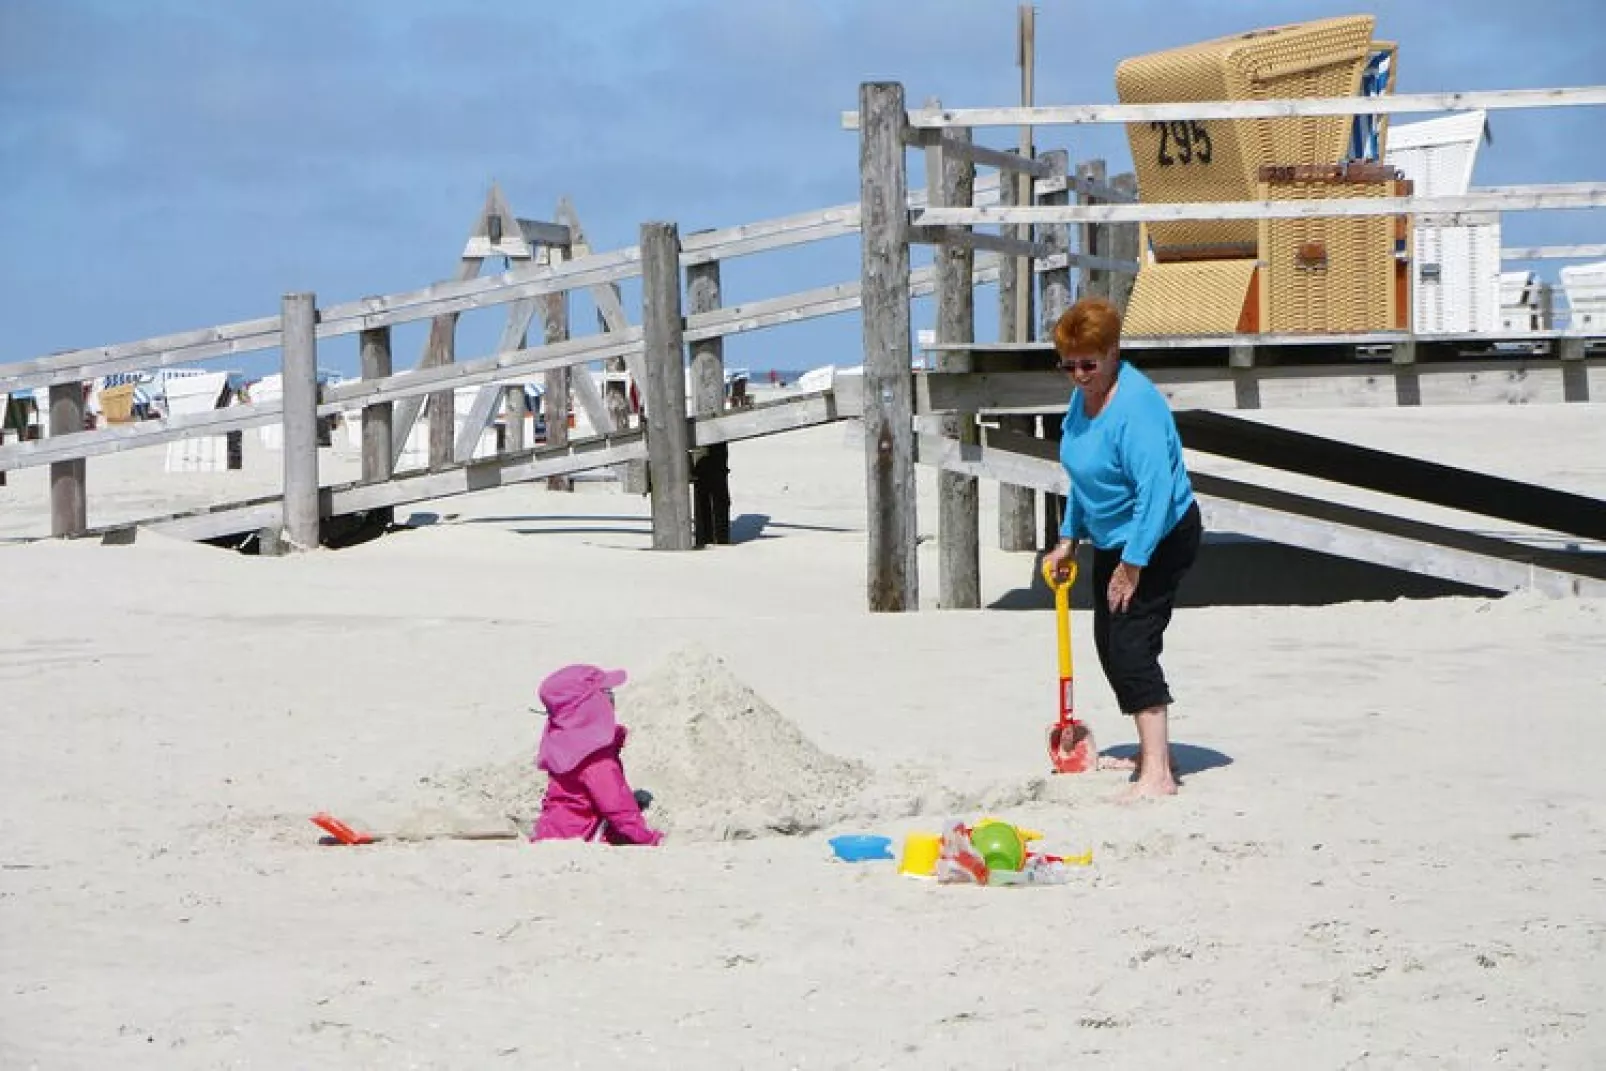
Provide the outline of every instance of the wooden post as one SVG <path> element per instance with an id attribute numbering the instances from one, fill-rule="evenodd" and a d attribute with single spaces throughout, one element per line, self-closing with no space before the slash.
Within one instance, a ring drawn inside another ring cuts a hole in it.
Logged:
<path id="1" fill-rule="evenodd" d="M 50 464 L 51 532 L 56 537 L 79 537 L 87 530 L 86 459 L 82 457 Z M 51 384 L 48 394 L 50 438 L 84 431 L 84 390 L 81 382 Z"/>
<path id="2" fill-rule="evenodd" d="M 725 442 L 701 447 L 693 445 L 691 459 L 693 490 L 694 540 L 698 546 L 730 544 L 729 448 Z M 713 337 L 693 343 L 691 349 L 692 410 L 698 416 L 717 416 L 725 409 L 725 382 L 722 337 Z M 686 267 L 686 288 L 689 314 L 694 315 L 716 311 L 722 306 L 719 261 L 710 261 Z"/>
<path id="3" fill-rule="evenodd" d="M 690 504 L 689 433 L 685 383 L 684 330 L 681 307 L 678 230 L 673 223 L 651 222 L 641 225 L 644 362 L 646 369 L 645 399 L 653 545 L 656 550 L 693 550 L 694 545 Z"/>
<path id="4" fill-rule="evenodd" d="M 543 404 L 546 420 L 547 446 L 563 446 L 569 443 L 568 415 L 570 408 L 571 374 L 575 369 L 563 367 L 548 370 L 543 377 Z M 548 345 L 569 340 L 570 333 L 568 291 L 562 291 L 540 297 L 540 309 L 543 322 L 543 340 Z M 566 474 L 547 477 L 547 488 L 553 491 L 570 492 L 573 488 L 572 478 Z M 561 263 L 565 256 L 561 249 L 554 248 L 549 251 L 550 264 Z M 580 375 L 590 374 L 583 364 L 576 369 Z"/>
<path id="5" fill-rule="evenodd" d="M 1141 240 L 1141 224 L 1131 223 L 1110 225 L 1109 255 L 1116 259 L 1139 263 L 1142 257 Z M 1135 281 L 1135 274 L 1117 273 L 1111 275 L 1109 298 L 1124 315 L 1126 310 Z M 1137 197 L 1137 181 L 1134 173 L 1126 172 L 1114 177 L 1111 186 L 1135 201 Z"/>
<path id="6" fill-rule="evenodd" d="M 902 84 L 881 82 L 860 84 L 861 299 L 864 360 L 863 411 L 866 457 L 867 528 L 867 599 L 870 612 L 918 611 L 917 508 L 913 450 L 910 297 L 906 156 L 907 115 Z"/>
<path id="7" fill-rule="evenodd" d="M 938 472 L 939 532 L 939 608 L 975 609 L 980 607 L 978 482 L 975 476 L 944 471 Z M 939 346 L 974 342 L 973 250 L 958 243 L 944 243 L 935 249 L 937 310 L 936 339 Z M 969 207 L 973 204 L 975 164 L 936 148 L 926 150 L 928 186 L 932 206 Z M 971 446 L 979 442 L 979 430 L 973 413 L 944 414 L 940 421 L 940 434 Z M 971 372 L 974 364 L 970 352 L 936 350 L 937 372 Z M 969 141 L 972 135 L 966 127 L 948 130 L 951 139 Z"/>
<path id="8" fill-rule="evenodd" d="M 362 439 L 362 481 L 367 484 L 388 481 L 394 473 L 393 426 L 393 401 L 363 406 L 361 415 Z M 390 326 L 361 330 L 359 337 L 360 376 L 366 381 L 391 376 L 393 368 Z"/>
<path id="9" fill-rule="evenodd" d="M 1071 304 L 1070 268 L 1068 265 L 1045 272 L 1040 275 L 1041 338 L 1052 341 L 1055 324 Z M 1058 540 L 1058 532 L 1064 508 L 1064 496 L 1045 492 L 1043 502 L 1043 546 L 1051 546 Z M 1039 237 L 1054 253 L 1069 253 L 1069 225 L 1055 224 L 1045 228 Z M 1068 153 L 1064 150 L 1052 150 L 1041 157 L 1052 168 L 1052 178 L 1065 178 L 1069 172 Z M 1057 443 L 1060 438 L 1060 420 L 1051 414 L 1042 418 L 1042 438 Z M 1064 205 L 1069 203 L 1068 192 L 1047 193 L 1038 199 L 1044 205 Z"/>
<path id="10" fill-rule="evenodd" d="M 1000 265 L 999 300 L 999 340 L 1005 344 L 1030 342 L 1032 337 L 1034 278 L 1033 261 L 1029 258 L 1005 258 Z M 999 545 L 1002 550 L 1013 552 L 1036 550 L 1036 493 L 1032 488 L 999 483 Z M 1001 430 L 1030 436 L 1035 432 L 1036 418 L 1029 415 L 1004 415 L 999 420 Z M 1005 206 L 1021 205 L 1021 187 L 1007 173 L 1001 185 L 1001 203 Z M 1029 240 L 1033 231 L 1030 224 L 1018 224 L 1004 231 L 1019 239 Z M 1009 362 L 1012 369 L 1024 370 L 1029 363 L 1023 356 Z M 1025 174 L 1026 183 L 1031 183 L 1031 176 Z M 1032 203 L 1028 193 L 1025 203 Z"/>
<path id="11" fill-rule="evenodd" d="M 390 479 L 394 471 L 393 426 L 394 402 L 382 402 L 363 406 L 361 416 L 362 482 L 367 483 L 381 483 Z M 381 379 L 392 375 L 393 365 L 390 327 L 386 325 L 361 331 L 359 335 L 360 374 L 364 380 Z M 375 512 L 380 515 L 387 527 L 394 519 L 394 508 L 386 507 Z"/>
<path id="12" fill-rule="evenodd" d="M 302 292 L 283 295 L 281 309 L 282 340 L 283 470 L 282 526 L 285 545 L 291 550 L 317 549 L 320 537 L 318 451 L 316 312 L 314 294 Z"/>
<path id="13" fill-rule="evenodd" d="M 1084 224 L 1081 228 L 1081 248 L 1084 253 L 1109 258 L 1112 243 L 1109 224 Z M 1080 296 L 1111 297 L 1112 274 L 1105 269 L 1082 268 Z M 1103 184 L 1108 174 L 1105 160 L 1096 159 L 1079 163 L 1076 167 L 1076 178 Z M 1105 203 L 1105 198 L 1091 193 L 1079 194 L 1078 203 L 1090 205 Z"/>
<path id="14" fill-rule="evenodd" d="M 436 471 L 451 465 L 454 460 L 456 418 L 455 390 L 449 388 L 428 395 L 427 412 L 429 427 L 429 470 Z M 427 355 L 421 367 L 440 367 L 455 364 L 455 330 L 458 317 L 456 312 L 435 318 L 431 323 Z"/>

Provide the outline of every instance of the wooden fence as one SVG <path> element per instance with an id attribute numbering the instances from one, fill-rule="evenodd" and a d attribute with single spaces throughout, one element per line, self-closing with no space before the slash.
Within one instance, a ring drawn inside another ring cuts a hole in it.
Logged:
<path id="1" fill-rule="evenodd" d="M 1606 181 L 1496 187 L 1453 196 L 1204 203 L 1140 204 L 1130 197 L 1080 198 L 1078 202 L 982 205 L 964 202 L 964 168 L 982 165 L 1054 179 L 1053 164 L 977 149 L 968 140 L 974 128 L 1198 120 L 1236 121 L 1306 116 L 1606 105 L 1606 87 L 1294 100 L 956 109 L 907 109 L 901 83 L 861 83 L 858 111 L 843 114 L 845 128 L 858 130 L 861 170 L 862 278 L 868 539 L 867 601 L 871 611 L 905 611 L 919 608 L 914 480 L 918 416 L 939 416 L 943 439 L 961 449 L 974 444 L 977 397 L 964 398 L 952 391 L 946 409 L 918 411 L 919 383 L 908 371 L 911 243 L 938 244 L 940 267 L 973 248 L 1036 257 L 1038 266 L 1058 265 L 1064 240 L 1051 232 L 1036 241 L 1023 228 L 1133 224 L 1180 220 L 1261 219 L 1426 214 L 1454 223 L 1459 213 L 1606 207 Z M 939 606 L 968 609 L 980 605 L 975 479 L 956 465 L 941 481 Z M 939 337 L 951 340 L 937 376 L 966 380 L 974 311 L 967 298 L 939 281 Z M 904 209 L 909 147 L 936 152 L 943 161 L 944 194 L 921 209 Z M 1065 280 L 1046 270 L 1039 279 L 1045 328 L 1068 298 Z M 1098 254 L 1081 259 L 1083 269 L 1130 271 L 1135 265 L 1105 262 Z M 1413 361 L 1414 341 L 1390 337 L 1398 361 Z M 1018 229 L 992 234 L 975 230 L 989 224 Z M 1583 360 L 1581 339 L 1562 356 Z M 1079 192 L 1107 192 L 1091 184 L 1075 186 Z M 1216 343 L 1243 343 L 1242 336 L 1222 337 Z"/>

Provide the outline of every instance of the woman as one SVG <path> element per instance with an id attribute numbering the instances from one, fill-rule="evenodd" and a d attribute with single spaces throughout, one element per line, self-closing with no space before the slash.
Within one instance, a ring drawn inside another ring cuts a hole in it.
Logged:
<path id="1" fill-rule="evenodd" d="M 1094 631 L 1098 658 L 1123 712 L 1134 717 L 1140 747 L 1129 797 L 1169 796 L 1178 791 L 1169 754 L 1168 711 L 1173 700 L 1158 660 L 1180 582 L 1195 559 L 1202 535 L 1201 519 L 1182 456 L 1181 441 L 1168 404 L 1148 377 L 1119 358 L 1120 313 L 1104 299 L 1088 298 L 1075 303 L 1057 322 L 1053 334 L 1061 368 L 1075 383 L 1063 424 L 1060 457 L 1071 481 L 1058 545 L 1046 556 L 1057 576 L 1063 577 L 1081 539 L 1094 544 Z"/>

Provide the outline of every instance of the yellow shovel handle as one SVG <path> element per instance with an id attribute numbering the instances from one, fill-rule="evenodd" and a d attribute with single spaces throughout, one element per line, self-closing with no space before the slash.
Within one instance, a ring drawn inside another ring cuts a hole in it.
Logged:
<path id="1" fill-rule="evenodd" d="M 1062 582 L 1055 577 L 1053 568 L 1045 557 L 1042 571 L 1046 583 L 1054 593 L 1056 614 L 1059 674 L 1062 679 L 1073 677 L 1069 614 L 1069 596 L 1078 574 L 1078 566 L 1074 559 L 1065 562 L 1068 572 Z"/>

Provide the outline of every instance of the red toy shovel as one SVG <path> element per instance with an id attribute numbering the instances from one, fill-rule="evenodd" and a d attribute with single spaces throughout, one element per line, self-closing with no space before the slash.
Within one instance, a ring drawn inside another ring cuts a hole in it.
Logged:
<path id="1" fill-rule="evenodd" d="M 1068 562 L 1068 573 L 1063 581 L 1058 580 L 1046 559 L 1043 565 L 1044 580 L 1054 593 L 1057 624 L 1059 675 L 1058 719 L 1048 732 L 1048 748 L 1051 762 L 1056 773 L 1082 773 L 1097 770 L 1098 753 L 1090 726 L 1075 717 L 1072 652 L 1070 630 L 1069 596 L 1078 572 L 1075 561 Z"/>

